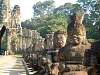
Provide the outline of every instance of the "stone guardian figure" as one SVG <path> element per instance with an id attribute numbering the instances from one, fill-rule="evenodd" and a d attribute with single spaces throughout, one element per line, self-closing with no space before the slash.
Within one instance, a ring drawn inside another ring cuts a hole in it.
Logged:
<path id="1" fill-rule="evenodd" d="M 84 16 L 85 15 L 81 12 L 77 12 L 71 16 L 71 23 L 68 25 L 67 32 L 68 37 L 67 35 L 67 41 L 65 47 L 61 48 L 59 52 L 59 57 L 58 55 L 59 59 L 59 62 L 64 62 L 65 64 L 65 70 L 63 71 L 67 71 L 62 74 L 67 75 L 87 75 L 87 73 L 84 68 L 83 63 L 85 50 L 91 47 L 90 46 L 90 45 L 87 40 L 86 35 L 86 30 L 83 24 L 82 23 Z"/>

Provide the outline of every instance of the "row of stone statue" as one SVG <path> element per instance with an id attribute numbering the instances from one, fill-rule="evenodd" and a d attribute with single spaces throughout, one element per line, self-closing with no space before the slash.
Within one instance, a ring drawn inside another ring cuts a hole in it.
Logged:
<path id="1" fill-rule="evenodd" d="M 82 23 L 84 15 L 80 13 L 75 13 L 75 15 L 74 13 L 72 17 L 71 15 L 71 21 L 67 28 L 67 33 L 63 31 L 59 31 L 55 32 L 53 36 L 51 35 L 47 35 L 47 36 L 44 41 L 44 45 L 46 46 L 42 49 L 43 51 L 41 60 L 42 59 L 43 59 L 41 63 L 51 66 L 49 67 L 50 73 L 52 75 L 60 75 L 58 74 L 63 75 L 99 75 L 99 70 L 100 72 L 99 65 L 99 55 L 100 57 L 99 52 L 100 46 L 99 41 L 97 42 L 89 43 L 86 37 L 86 31 L 84 25 Z M 47 57 L 46 58 L 45 60 L 43 56 Z M 40 53 L 37 54 L 41 55 Z M 31 57 L 34 58 L 34 57 L 35 56 Z M 40 63 L 39 59 L 38 60 Z M 52 39 L 53 37 L 53 41 Z M 43 54 L 44 52 L 44 56 Z M 52 65 L 51 63 L 52 61 Z"/>

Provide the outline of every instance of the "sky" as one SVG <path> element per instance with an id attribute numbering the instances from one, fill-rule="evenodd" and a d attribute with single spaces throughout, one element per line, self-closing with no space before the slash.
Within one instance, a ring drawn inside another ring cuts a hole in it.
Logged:
<path id="1" fill-rule="evenodd" d="M 32 14 L 33 10 L 32 9 L 33 5 L 39 1 L 43 2 L 44 1 L 46 0 L 12 0 L 11 4 L 11 8 L 15 7 L 13 6 L 15 5 L 19 5 L 20 6 L 21 14 L 21 20 L 24 21 L 27 19 L 28 19 L 32 18 L 33 12 Z M 55 5 L 58 6 L 62 5 L 68 2 L 75 3 L 77 1 L 75 0 L 53 0 L 55 1 Z"/>

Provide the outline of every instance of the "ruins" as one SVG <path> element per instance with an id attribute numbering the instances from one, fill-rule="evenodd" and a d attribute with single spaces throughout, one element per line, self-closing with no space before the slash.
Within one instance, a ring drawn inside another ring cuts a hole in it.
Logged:
<path id="1" fill-rule="evenodd" d="M 88 75 L 92 75 L 95 70 L 95 73 L 99 73 L 99 68 L 98 64 L 100 64 L 99 62 L 100 54 L 99 52 L 100 46 L 99 47 L 100 41 L 96 42 L 95 42 L 91 45 L 88 41 L 86 37 L 86 31 L 85 27 L 82 22 L 84 17 L 84 15 L 82 12 L 78 11 L 71 16 L 71 21 L 68 26 L 67 28 L 67 32 L 62 31 L 58 31 L 53 33 L 48 34 L 47 33 L 45 38 L 42 38 L 39 33 L 35 30 L 25 29 L 27 28 L 22 29 L 21 24 L 21 18 L 20 7 L 19 5 L 15 5 L 13 9 L 10 8 L 10 0 L 1 0 L 0 3 L 0 8 L 2 8 L 0 11 L 0 27 L 5 26 L 6 34 L 5 34 L 7 38 L 7 50 L 9 54 L 13 54 L 19 52 L 23 52 L 23 57 L 27 60 L 26 62 L 30 63 L 32 67 L 34 67 L 33 61 L 35 56 L 36 58 L 35 60 L 37 65 L 41 64 L 42 60 L 39 59 L 45 58 L 46 66 L 48 65 L 48 59 L 50 59 L 50 64 L 49 68 L 50 68 L 53 74 L 57 70 L 56 75 L 57 75 L 58 71 L 60 70 L 61 75 L 63 74 L 70 75 L 87 75 L 87 71 L 88 71 Z M 91 67 L 92 65 L 92 69 L 88 69 L 89 68 Z M 39 52 L 43 52 L 44 54 L 44 55 L 41 53 Z M 54 64 L 58 62 L 59 64 Z M 42 67 L 44 65 L 43 63 Z M 37 67 L 37 66 L 38 65 L 34 66 Z M 53 69 L 54 68 L 55 68 L 57 69 Z M 95 74 L 98 75 L 100 74 Z M 0 40 L 1 42 L 1 38 Z M 5 40 L 4 38 L 3 40 Z M 60 65 L 60 67 L 58 66 Z M 88 70 L 86 70 L 87 68 Z M 41 65 L 40 66 L 41 68 Z M 63 65 L 65 66 L 62 66 Z M 59 70 L 58 68 L 59 67 Z"/>
<path id="2" fill-rule="evenodd" d="M 6 40 L 7 46 L 7 48 L 6 48 L 9 54 L 13 54 L 13 52 L 18 52 L 24 49 L 26 49 L 30 47 L 30 45 L 32 49 L 32 38 L 34 34 L 33 35 L 34 31 L 27 29 L 22 29 L 21 24 L 21 19 L 20 6 L 19 5 L 15 5 L 12 10 L 10 6 L 11 6 L 10 2 L 11 4 L 11 0 L 2 0 L 0 1 L 1 5 L 0 3 L 0 8 L 2 8 L 0 11 L 0 18 L 1 16 L 0 26 L 1 28 L 4 24 L 6 27 L 6 32 L 4 38 L 7 37 L 7 42 Z M 35 34 L 38 35 L 38 33 Z"/>
<path id="3" fill-rule="evenodd" d="M 7 48 L 6 48 L 8 52 L 12 52 L 11 53 L 13 52 L 11 50 L 15 49 L 15 51 L 17 47 L 18 49 L 18 42 L 20 46 L 21 43 L 22 42 L 17 40 L 20 38 L 19 36 L 21 33 L 21 28 L 22 30 L 21 25 L 21 20 L 20 11 L 20 7 L 17 5 L 16 4 L 12 10 L 11 9 L 10 4 L 11 6 L 10 2 L 12 1 L 8 0 L 1 0 L 0 3 L 0 9 L 1 7 L 0 13 L 1 21 L 0 26 L 2 27 L 4 24 L 6 27 L 6 31 L 5 35 L 7 35 L 4 37 L 7 37 Z M 15 38 L 17 41 L 15 43 Z M 14 49 L 11 49 L 12 48 Z"/>
<path id="4" fill-rule="evenodd" d="M 9 18 L 10 22 L 8 21 L 9 22 L 8 26 L 10 27 L 6 28 L 9 30 L 7 31 L 8 37 L 8 51 L 12 53 L 11 49 L 12 50 L 19 51 L 20 50 L 22 45 L 21 46 L 22 41 L 20 40 L 22 40 L 21 35 L 22 37 L 22 33 L 21 20 L 20 9 L 21 8 L 17 5 L 16 4 L 11 12 L 11 14 Z"/>

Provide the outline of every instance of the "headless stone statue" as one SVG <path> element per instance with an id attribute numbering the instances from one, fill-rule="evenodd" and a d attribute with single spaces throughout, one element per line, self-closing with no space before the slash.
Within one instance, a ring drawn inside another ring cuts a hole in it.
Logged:
<path id="1" fill-rule="evenodd" d="M 86 38 L 86 31 L 84 25 L 82 23 L 84 15 L 82 13 L 78 12 L 75 13 L 75 15 L 74 13 L 72 17 L 71 15 L 71 22 L 68 26 L 67 31 L 67 36 L 68 34 L 66 46 L 60 49 L 59 54 L 59 60 L 65 62 L 67 66 L 65 67 L 69 68 L 68 72 L 66 72 L 66 75 L 83 75 L 87 75 L 85 71 L 84 70 L 84 68 L 83 63 L 84 57 L 84 53 L 86 49 L 90 48 L 90 44 L 88 42 Z M 83 72 L 83 70 L 85 72 L 84 73 Z M 80 74 L 82 73 L 83 73 L 83 74 Z"/>

